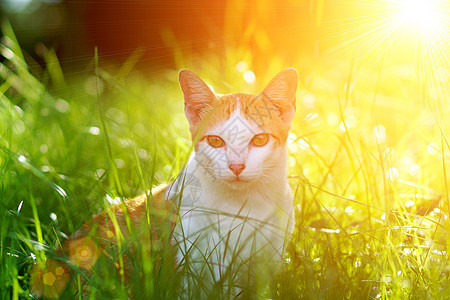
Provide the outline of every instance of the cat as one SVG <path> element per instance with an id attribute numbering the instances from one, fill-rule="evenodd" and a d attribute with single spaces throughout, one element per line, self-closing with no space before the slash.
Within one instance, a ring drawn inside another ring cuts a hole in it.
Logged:
<path id="1" fill-rule="evenodd" d="M 220 291 L 232 297 L 256 294 L 276 272 L 282 259 L 285 246 L 294 225 L 292 194 L 287 179 L 287 138 L 296 109 L 295 100 L 298 77 L 295 69 L 289 68 L 277 74 L 259 95 L 238 94 L 216 95 L 199 77 L 189 70 L 180 71 L 179 80 L 184 96 L 185 114 L 190 126 L 194 150 L 184 169 L 173 183 L 153 192 L 111 207 L 86 224 L 62 245 L 62 250 L 74 268 L 90 270 L 96 263 L 108 245 L 120 242 L 118 235 L 129 235 L 131 227 L 147 229 L 142 223 L 154 225 L 145 242 L 152 244 L 151 252 L 154 246 L 163 243 L 163 249 L 176 249 L 172 251 L 163 251 L 160 255 L 173 262 L 173 269 L 184 275 L 184 291 L 182 298 L 207 298 Z M 43 266 L 36 265 L 31 271 L 32 293 L 52 297 L 59 296 L 69 282 L 70 268 L 63 262 L 51 259 Z M 121 269 L 126 270 L 126 262 L 121 261 Z"/>

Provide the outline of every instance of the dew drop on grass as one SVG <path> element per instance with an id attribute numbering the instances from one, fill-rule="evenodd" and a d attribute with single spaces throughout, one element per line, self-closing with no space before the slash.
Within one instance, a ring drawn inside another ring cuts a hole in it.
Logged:
<path id="1" fill-rule="evenodd" d="M 44 154 L 45 153 L 48 151 L 48 146 L 46 144 L 42 144 L 39 148 L 40 152 Z"/>
<path id="2" fill-rule="evenodd" d="M 305 107 L 310 109 L 315 107 L 316 99 L 315 95 L 311 93 L 306 93 L 303 97 L 302 101 Z"/>
<path id="3" fill-rule="evenodd" d="M 120 145 L 122 148 L 126 148 L 132 145 L 133 145 L 133 143 L 130 139 L 124 138 L 119 138 L 118 140 Z"/>
<path id="4" fill-rule="evenodd" d="M 288 138 L 288 144 L 289 142 L 291 143 L 296 141 L 297 140 L 297 136 L 293 133 L 289 133 Z"/>
<path id="5" fill-rule="evenodd" d="M 310 113 L 305 117 L 305 121 L 310 124 L 310 125 L 315 127 L 316 126 L 320 125 L 321 121 L 320 116 L 316 113 Z"/>
<path id="6" fill-rule="evenodd" d="M 344 211 L 345 211 L 345 213 L 349 214 L 347 215 L 352 215 L 355 210 L 350 206 L 347 206 Z"/>
<path id="7" fill-rule="evenodd" d="M 23 117 L 23 113 L 24 115 L 23 111 L 19 106 L 15 105 L 14 104 L 14 109 L 18 114 L 20 117 Z"/>
<path id="8" fill-rule="evenodd" d="M 248 65 L 245 61 L 241 61 L 239 62 L 238 62 L 236 66 L 236 70 L 242 73 L 246 71 L 248 69 Z"/>
<path id="9" fill-rule="evenodd" d="M 28 159 L 23 155 L 19 155 L 18 160 L 19 162 L 23 164 L 27 164 L 28 163 Z"/>
<path id="10" fill-rule="evenodd" d="M 411 248 L 410 248 L 405 248 L 404 247 L 403 252 L 405 255 L 409 255 L 414 252 L 413 251 Z"/>
<path id="11" fill-rule="evenodd" d="M 435 208 L 433 211 L 434 213 L 439 214 L 443 214 L 443 210 L 442 212 L 439 208 Z M 446 218 L 447 218 L 447 216 L 443 216 Z"/>
<path id="12" fill-rule="evenodd" d="M 104 169 L 97 169 L 96 172 L 95 171 L 97 177 L 100 178 L 104 175 L 105 171 Z"/>
<path id="13" fill-rule="evenodd" d="M 378 143 L 384 143 L 386 140 L 386 130 L 384 126 L 382 125 L 378 125 L 374 128 L 373 132 Z"/>
<path id="14" fill-rule="evenodd" d="M 23 201 L 21 201 L 18 206 L 17 211 L 17 216 L 19 214 L 21 210 L 23 205 Z"/>
<path id="15" fill-rule="evenodd" d="M 119 197 L 112 198 L 111 196 L 107 194 L 105 197 L 106 201 L 107 200 L 109 204 L 113 205 L 120 204 L 121 202 L 121 198 Z"/>
<path id="16" fill-rule="evenodd" d="M 353 115 L 349 115 L 344 121 L 339 124 L 339 129 L 343 132 L 344 132 L 348 129 L 356 128 L 357 124 L 357 120 L 355 116 Z"/>
<path id="17" fill-rule="evenodd" d="M 63 190 L 60 186 L 56 185 L 55 184 L 55 189 L 61 196 L 66 197 L 67 197 L 67 194 L 64 189 Z"/>
<path id="18" fill-rule="evenodd" d="M 141 148 L 137 150 L 137 152 L 140 158 L 145 159 L 149 157 L 148 153 L 145 149 Z"/>
<path id="19" fill-rule="evenodd" d="M 309 144 L 306 140 L 302 138 L 303 139 L 299 139 L 298 144 L 300 148 L 300 149 L 304 150 L 309 149 L 310 145 Z"/>
<path id="20" fill-rule="evenodd" d="M 405 205 L 407 208 L 412 207 L 416 204 L 415 203 L 413 200 L 410 200 L 406 202 Z"/>
<path id="21" fill-rule="evenodd" d="M 253 71 L 249 70 L 248 70 L 243 73 L 243 77 L 246 82 L 250 84 L 255 82 L 256 81 L 256 77 Z"/>
<path id="22" fill-rule="evenodd" d="M 55 222 L 57 221 L 57 216 L 53 211 L 52 214 L 51 212 L 49 216 L 50 218 L 51 219 Z"/>
<path id="23" fill-rule="evenodd" d="M 163 169 L 166 174 L 168 174 L 171 170 L 172 169 L 170 165 L 165 165 Z"/>
<path id="24" fill-rule="evenodd" d="M 357 126 L 357 120 L 356 116 L 352 115 L 350 115 L 345 121 L 348 128 L 356 128 Z"/>
<path id="25" fill-rule="evenodd" d="M 125 165 L 125 161 L 121 159 L 115 159 L 114 161 L 117 168 L 120 169 L 124 167 Z"/>
<path id="26" fill-rule="evenodd" d="M 93 135 L 97 135 L 96 136 L 100 134 L 100 129 L 97 127 L 93 126 L 89 128 L 89 133 Z"/>
<path id="27" fill-rule="evenodd" d="M 392 181 L 394 181 L 398 179 L 399 177 L 399 172 L 396 168 L 392 167 L 394 168 L 391 168 L 387 170 L 385 175 L 387 176 L 385 177 Z"/>
<path id="28" fill-rule="evenodd" d="M 396 160 L 396 150 L 390 147 L 388 147 L 383 151 L 383 155 L 386 159 L 391 160 Z"/>
<path id="29" fill-rule="evenodd" d="M 62 99 L 58 99 L 55 104 L 56 109 L 60 112 L 62 113 L 66 113 L 69 110 L 70 106 L 68 102 Z"/>
<path id="30" fill-rule="evenodd" d="M 8 48 L 7 47 L 3 47 L 2 52 L 1 52 L 4 57 L 9 60 L 13 58 L 14 57 L 14 53 Z"/>

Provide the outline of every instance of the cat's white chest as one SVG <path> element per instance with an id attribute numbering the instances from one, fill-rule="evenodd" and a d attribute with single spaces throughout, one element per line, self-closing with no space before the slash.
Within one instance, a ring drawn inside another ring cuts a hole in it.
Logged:
<path id="1" fill-rule="evenodd" d="M 184 261 L 188 258 L 195 262 L 196 267 L 199 272 L 203 270 L 214 278 L 219 278 L 237 266 L 248 263 L 249 259 L 258 255 L 263 256 L 267 263 L 280 261 L 283 254 L 286 235 L 290 233 L 293 224 L 292 211 L 292 203 L 289 187 L 285 179 L 273 186 L 268 186 L 252 190 L 233 190 L 219 184 L 202 172 L 196 165 L 195 161 L 191 159 L 183 175 L 179 177 L 172 187 L 172 196 L 178 194 L 180 219 L 175 230 L 175 238 L 179 247 L 179 260 Z M 211 264 L 214 268 L 204 268 Z"/>

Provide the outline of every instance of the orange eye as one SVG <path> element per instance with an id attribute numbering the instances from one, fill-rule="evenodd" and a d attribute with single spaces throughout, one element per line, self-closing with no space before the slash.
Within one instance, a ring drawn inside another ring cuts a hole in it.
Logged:
<path id="1" fill-rule="evenodd" d="M 267 144 L 267 143 L 269 139 L 269 135 L 264 133 L 260 134 L 258 134 L 253 137 L 251 141 L 251 142 L 254 146 L 261 147 Z"/>
<path id="2" fill-rule="evenodd" d="M 207 141 L 209 145 L 215 148 L 217 148 L 221 147 L 226 143 L 220 137 L 216 136 L 207 136 Z"/>

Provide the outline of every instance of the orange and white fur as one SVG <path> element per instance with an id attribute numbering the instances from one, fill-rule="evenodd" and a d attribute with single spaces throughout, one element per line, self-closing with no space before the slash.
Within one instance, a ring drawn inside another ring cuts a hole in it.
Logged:
<path id="1" fill-rule="evenodd" d="M 237 94 L 217 95 L 193 72 L 186 70 L 180 71 L 179 78 L 185 101 L 185 113 L 188 120 L 195 149 L 186 166 L 175 182 L 154 196 L 159 207 L 164 206 L 167 201 L 179 209 L 172 236 L 174 241 L 172 245 L 177 248 L 179 269 L 189 267 L 188 273 L 195 273 L 195 278 L 207 278 L 212 282 L 221 282 L 232 273 L 236 282 L 248 281 L 245 284 L 257 284 L 260 272 L 274 273 L 273 267 L 279 265 L 283 254 L 286 238 L 292 230 L 294 223 L 291 191 L 287 181 L 287 151 L 286 142 L 295 110 L 295 97 L 298 79 L 296 71 L 290 67 L 275 75 L 260 95 Z M 94 234 L 112 237 L 111 231 L 101 230 L 106 214 L 101 214 L 87 224 L 66 243 L 74 243 L 92 232 L 92 223 L 101 223 Z M 139 223 L 145 214 L 144 196 L 127 201 L 126 206 L 134 223 Z M 43 271 L 35 272 L 35 292 L 39 293 Z M 115 212 L 121 217 L 124 209 L 121 205 Z M 240 294 L 239 288 L 232 287 L 234 295 Z M 259 259 L 263 262 L 259 267 L 253 267 Z M 185 279 L 185 285 L 196 283 L 191 280 Z M 96 250 L 94 255 L 96 260 L 100 252 Z"/>
<path id="2" fill-rule="evenodd" d="M 184 171 L 169 191 L 169 197 L 174 199 L 181 185 L 188 196 L 181 197 L 180 214 L 181 221 L 175 231 L 175 238 L 181 246 L 181 254 L 189 254 L 199 261 L 200 269 L 204 266 L 204 256 L 209 258 L 209 264 L 214 265 L 212 277 L 219 279 L 228 272 L 233 272 L 232 267 L 238 265 L 247 273 L 251 263 L 250 258 L 262 257 L 264 262 L 259 263 L 273 268 L 272 262 L 280 261 L 283 252 L 286 233 L 291 231 L 293 224 L 293 207 L 291 193 L 287 180 L 287 156 L 286 141 L 295 111 L 295 96 L 297 84 L 297 72 L 293 69 L 286 69 L 277 75 L 258 96 L 243 94 L 215 95 L 201 79 L 191 72 L 185 70 L 180 72 L 180 82 L 185 98 L 185 113 L 190 125 L 190 129 L 195 145 L 195 149 Z M 195 193 L 189 193 L 191 185 Z M 204 272 L 212 272 L 207 268 L 203 268 Z"/>

